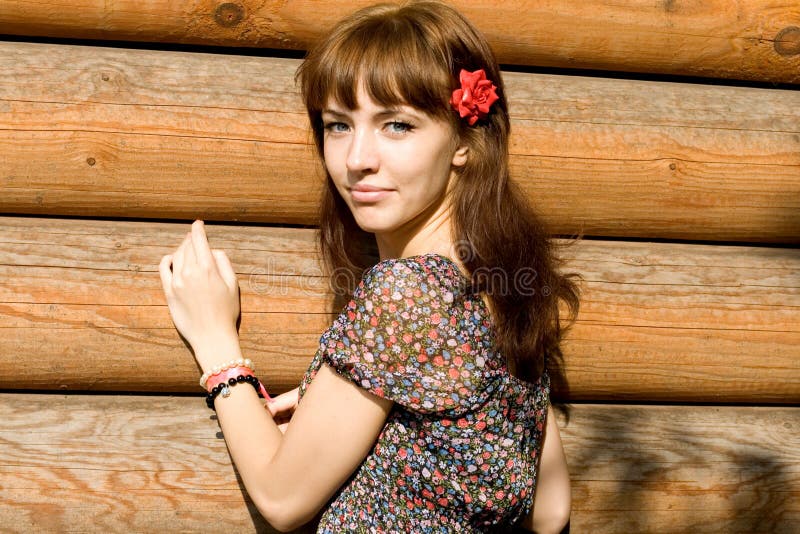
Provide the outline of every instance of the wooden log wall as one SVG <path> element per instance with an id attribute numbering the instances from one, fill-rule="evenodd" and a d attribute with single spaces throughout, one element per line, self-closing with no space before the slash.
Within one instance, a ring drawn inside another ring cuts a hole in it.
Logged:
<path id="1" fill-rule="evenodd" d="M 179 532 L 271 532 L 241 490 L 217 424 L 197 399 L 165 396 L 51 395 L 15 393 L 0 396 L 0 405 L 5 419 L 0 431 L 4 461 L 0 467 L 0 519 L 6 532 Z M 797 466 L 800 461 L 800 435 L 796 408 L 684 406 L 680 411 L 668 406 L 629 406 L 578 403 L 562 433 L 573 476 L 572 532 L 662 532 L 791 533 L 800 516 Z M 299 532 L 314 532 L 309 526 Z"/>
<path id="2" fill-rule="evenodd" d="M 0 90 L 0 411 L 0 526 L 11 532 L 202 530 L 270 531 L 244 493 L 213 418 L 196 392 L 197 369 L 170 322 L 156 269 L 160 256 L 174 247 L 193 218 L 207 218 L 213 246 L 229 251 L 243 287 L 242 343 L 273 393 L 295 388 L 333 311 L 313 243 L 314 212 L 321 179 L 292 76 L 299 62 L 272 48 L 303 50 L 345 12 L 370 1 L 268 2 L 51 0 L 45 4 L 6 0 L 0 9 Z M 558 235 L 587 237 L 563 251 L 569 268 L 584 277 L 581 313 L 565 344 L 570 389 L 554 392 L 572 406 L 571 419 L 560 421 L 573 477 L 573 532 L 797 532 L 800 528 L 798 459 L 800 424 L 800 90 L 800 24 L 800 13 L 790 1 L 632 2 L 453 2 L 486 32 L 505 68 L 513 124 L 512 171 Z M 714 78 L 668 78 L 665 73 Z M 172 43 L 227 47 L 202 49 Z"/>
<path id="3" fill-rule="evenodd" d="M 490 40 L 501 63 L 511 64 L 673 74 L 761 81 L 800 83 L 800 25 L 796 2 L 784 0 L 711 0 L 683 3 L 667 0 L 653 2 L 586 0 L 579 2 L 532 0 L 477 1 L 455 0 L 450 2 L 476 23 Z M 14 35 L 103 39 L 305 50 L 345 14 L 374 2 L 370 0 L 340 0 L 263 2 L 256 0 L 211 1 L 201 0 L 140 2 L 135 0 L 50 0 L 45 3 L 33 3 L 22 0 L 4 0 L 0 16 L 0 32 Z"/>
<path id="4" fill-rule="evenodd" d="M 2 212 L 15 213 L 187 219 L 198 216 L 213 220 L 313 224 L 321 179 L 309 140 L 305 113 L 294 89 L 293 76 L 298 60 L 7 42 L 0 53 L 1 96 L 8 112 L 0 116 L 0 141 L 4 155 Z M 798 91 L 508 72 L 506 77 L 513 121 L 512 170 L 559 234 L 760 242 L 796 242 L 800 225 L 800 136 L 797 119 L 800 97 Z M 153 187 L 155 180 L 170 187 Z"/>
<path id="5" fill-rule="evenodd" d="M 800 360 L 793 355 L 800 342 L 800 257 L 795 249 L 668 243 L 624 242 L 592 239 L 582 241 L 564 251 L 570 267 L 585 278 L 581 314 L 568 339 L 569 400 L 605 400 L 800 403 Z M 0 243 L 7 259 L 0 267 L 0 317 L 7 334 L 0 341 L 0 354 L 37 353 L 31 372 L 21 379 L 15 359 L 0 360 L 0 387 L 75 390 L 196 391 L 196 369 L 176 334 L 164 303 L 156 261 L 179 243 L 186 230 L 186 224 L 146 222 L 7 217 L 0 219 Z M 294 388 L 316 347 L 319 334 L 329 323 L 328 304 L 332 297 L 316 258 L 312 229 L 235 226 L 227 224 L 207 227 L 212 246 L 227 250 L 241 279 L 243 314 L 240 333 L 247 353 L 261 369 L 270 369 L 265 379 L 269 388 L 283 390 Z M 60 344 L 65 337 L 75 342 Z"/>

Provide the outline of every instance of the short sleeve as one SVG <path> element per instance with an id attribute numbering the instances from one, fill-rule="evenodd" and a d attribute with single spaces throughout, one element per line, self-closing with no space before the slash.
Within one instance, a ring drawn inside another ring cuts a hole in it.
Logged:
<path id="1" fill-rule="evenodd" d="M 351 300 L 321 340 L 322 359 L 336 371 L 377 396 L 389 399 L 413 411 L 424 413 L 449 412 L 455 414 L 480 402 L 481 394 L 486 387 L 484 358 L 473 348 L 475 330 L 465 327 L 475 315 L 473 306 L 466 303 L 463 288 L 459 285 L 460 275 L 452 274 L 453 265 L 443 271 L 419 258 L 383 261 L 370 270 L 361 281 Z"/>

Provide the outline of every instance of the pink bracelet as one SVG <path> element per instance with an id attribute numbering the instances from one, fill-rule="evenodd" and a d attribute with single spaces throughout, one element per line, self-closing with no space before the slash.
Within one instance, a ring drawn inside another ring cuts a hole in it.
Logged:
<path id="1" fill-rule="evenodd" d="M 254 372 L 255 368 L 250 359 L 241 358 L 235 359 L 223 365 L 219 365 L 204 373 L 201 377 L 199 383 L 201 387 L 206 388 L 206 382 L 210 377 L 218 374 L 223 371 L 236 367 L 245 367 Z"/>
<path id="2" fill-rule="evenodd" d="M 207 391 L 210 393 L 215 387 L 221 384 L 226 384 L 230 383 L 230 379 L 235 379 L 239 376 L 252 376 L 255 378 L 253 371 L 248 367 L 241 366 L 243 367 L 235 367 L 222 371 L 211 376 L 208 380 L 206 384 Z M 262 383 L 259 380 L 257 390 L 264 398 L 267 401 L 272 400 Z"/>
<path id="3" fill-rule="evenodd" d="M 223 383 L 228 383 L 230 378 L 235 378 L 239 375 L 246 376 L 253 376 L 254 374 L 251 368 L 242 366 L 243 367 L 235 367 L 224 370 L 211 376 L 206 383 L 206 388 L 209 393 L 216 385 Z"/>

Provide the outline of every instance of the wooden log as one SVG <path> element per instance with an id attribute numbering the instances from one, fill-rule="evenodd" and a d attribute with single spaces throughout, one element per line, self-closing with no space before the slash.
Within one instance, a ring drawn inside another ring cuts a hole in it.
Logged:
<path id="1" fill-rule="evenodd" d="M 486 34 L 501 62 L 513 64 L 660 73 L 794 83 L 800 83 L 800 16 L 791 4 L 781 0 L 711 1 L 695 4 L 620 2 L 612 4 L 598 0 L 582 2 L 534 2 L 518 0 L 501 2 L 454 0 L 454 4 Z M 0 13 L 0 33 L 22 35 L 302 49 L 319 39 L 340 17 L 373 0 L 265 3 L 248 0 L 228 2 L 150 2 L 85 0 L 77 4 L 67 0 L 51 0 L 45 4 L 6 0 Z"/>
<path id="2" fill-rule="evenodd" d="M 783 248 L 670 244 L 583 240 L 565 251 L 568 267 L 584 276 L 582 310 L 564 345 L 571 390 L 557 392 L 563 399 L 588 399 L 800 403 L 800 250 Z M 173 327 L 166 308 L 157 271 L 158 260 L 176 247 L 189 226 L 176 224 L 0 217 L 0 380 L 0 388 L 154 391 L 197 391 L 197 369 Z M 331 321 L 331 294 L 316 259 L 312 230 L 208 225 L 211 246 L 227 250 L 241 280 L 243 315 L 240 334 L 245 352 L 253 358 L 270 390 L 296 388 L 315 350 L 319 335 Z M 24 354 L 27 373 L 19 374 L 19 360 Z"/>
<path id="3" fill-rule="evenodd" d="M 0 427 L 3 455 L 0 466 L 0 520 L 5 532 L 208 532 L 223 531 L 276 533 L 260 515 L 246 493 L 234 468 L 215 418 L 210 411 L 200 409 L 200 399 L 189 397 L 78 396 L 0 394 L 0 405 L 10 407 L 13 414 Z M 296 532 L 314 532 L 304 527 Z"/>
<path id="4" fill-rule="evenodd" d="M 230 459 L 217 424 L 199 397 L 1 394 L 0 407 L 4 416 L 0 432 L 0 522 L 8 532 L 121 531 L 270 531 L 246 495 Z M 800 408 L 667 406 L 574 405 L 568 425 L 560 422 L 573 484 L 572 528 L 576 532 L 748 532 L 792 533 L 800 527 L 800 432 Z M 314 521 L 300 531 L 313 532 Z"/>
<path id="5" fill-rule="evenodd" d="M 305 115 L 292 82 L 297 60 L 17 43 L 0 44 L 0 151 L 0 212 L 11 213 L 205 219 L 301 224 L 314 223 L 322 176 L 310 145 Z M 515 134 L 511 139 L 512 171 L 557 234 L 733 241 L 799 242 L 800 226 L 800 91 L 775 90 L 513 73 L 505 73 Z"/>
<path id="6" fill-rule="evenodd" d="M 666 406 L 576 405 L 567 426 L 562 432 L 573 482 L 572 531 L 577 532 L 663 532 L 667 533 L 712 532 L 747 533 L 752 532 L 791 533 L 800 529 L 800 471 L 797 467 L 800 441 L 800 408 L 733 408 L 713 406 Z"/>

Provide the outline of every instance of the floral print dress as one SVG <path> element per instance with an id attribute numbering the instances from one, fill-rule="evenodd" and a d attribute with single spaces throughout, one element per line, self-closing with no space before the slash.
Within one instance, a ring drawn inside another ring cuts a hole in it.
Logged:
<path id="1" fill-rule="evenodd" d="M 524 382 L 509 374 L 502 356 L 495 350 L 490 315 L 480 296 L 466 291 L 468 281 L 452 260 L 436 253 L 380 262 L 365 274 L 348 305 L 321 338 L 319 348 L 300 384 L 300 400 L 323 363 L 373 394 L 395 401 L 382 431 L 364 462 L 332 497 L 321 516 L 318 533 L 357 532 L 386 533 L 411 532 L 487 532 L 520 521 L 531 509 L 549 397 L 549 381 L 546 373 L 535 383 Z"/>

